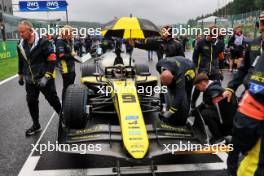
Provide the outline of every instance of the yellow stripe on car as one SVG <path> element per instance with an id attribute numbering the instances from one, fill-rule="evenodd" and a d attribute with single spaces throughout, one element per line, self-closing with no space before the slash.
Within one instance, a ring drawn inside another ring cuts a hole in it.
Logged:
<path id="1" fill-rule="evenodd" d="M 113 85 L 115 92 L 114 92 L 116 96 L 114 101 L 116 110 L 118 111 L 119 120 L 122 133 L 123 144 L 128 152 L 133 158 L 138 159 L 143 159 L 146 154 L 148 150 L 149 146 L 149 141 L 145 124 L 136 89 L 135 85 L 135 81 L 131 80 L 122 81 L 118 80 L 113 81 Z"/>
<path id="2" fill-rule="evenodd" d="M 98 83 L 98 79 L 99 81 L 101 79 L 102 82 L 106 82 L 106 81 L 105 77 L 99 78 L 94 77 L 96 76 L 85 76 L 87 77 L 82 77 L 80 81 L 82 84 L 87 83 Z"/>
<path id="3" fill-rule="evenodd" d="M 136 81 L 142 81 L 146 82 L 151 81 L 157 81 L 158 80 L 156 76 L 148 76 L 146 81 L 146 76 L 136 76 Z"/>

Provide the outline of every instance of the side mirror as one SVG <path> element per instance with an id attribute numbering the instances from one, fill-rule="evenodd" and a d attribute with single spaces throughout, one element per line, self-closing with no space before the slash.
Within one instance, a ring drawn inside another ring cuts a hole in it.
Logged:
<path id="1" fill-rule="evenodd" d="M 102 76 L 100 73 L 96 72 L 95 71 L 92 75 L 96 77 Z"/>
<path id="2" fill-rule="evenodd" d="M 97 72 L 96 72 L 91 75 L 95 76 L 97 81 L 101 81 L 102 81 L 102 77 L 103 75 Z M 100 79 L 98 80 L 98 76 Z"/>

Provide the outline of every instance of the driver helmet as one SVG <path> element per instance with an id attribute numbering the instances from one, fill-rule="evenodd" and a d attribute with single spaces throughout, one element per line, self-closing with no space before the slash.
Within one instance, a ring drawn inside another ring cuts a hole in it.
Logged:
<path id="1" fill-rule="evenodd" d="M 122 64 L 119 64 L 115 65 L 115 68 L 113 68 L 113 74 L 115 78 L 123 78 L 124 77 L 126 73 L 124 67 L 124 65 Z"/>

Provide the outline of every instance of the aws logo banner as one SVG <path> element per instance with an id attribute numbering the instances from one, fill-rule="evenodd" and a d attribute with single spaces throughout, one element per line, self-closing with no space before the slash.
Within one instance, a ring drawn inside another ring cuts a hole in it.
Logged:
<path id="1" fill-rule="evenodd" d="M 58 1 L 48 1 L 46 5 L 48 9 L 52 10 L 56 10 L 60 8 L 59 3 Z"/>
<path id="2" fill-rule="evenodd" d="M 21 12 L 25 12 L 44 11 L 66 11 L 67 6 L 67 2 L 64 0 L 53 0 L 55 1 L 49 0 L 51 1 L 20 1 L 19 3 L 19 7 Z"/>
<path id="3" fill-rule="evenodd" d="M 34 11 L 39 9 L 40 7 L 38 2 L 27 2 L 27 9 Z"/>

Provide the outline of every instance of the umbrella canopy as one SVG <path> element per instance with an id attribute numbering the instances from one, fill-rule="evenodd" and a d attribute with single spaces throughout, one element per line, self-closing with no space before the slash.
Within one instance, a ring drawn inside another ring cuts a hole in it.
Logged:
<path id="1" fill-rule="evenodd" d="M 150 37 L 160 36 L 159 30 L 157 26 L 155 24 L 148 20 L 134 17 L 122 17 L 122 18 L 114 20 L 106 24 L 103 28 L 102 35 L 105 37 L 114 37 L 126 39 L 131 39 L 129 38 L 138 39 L 142 39 Z"/>

